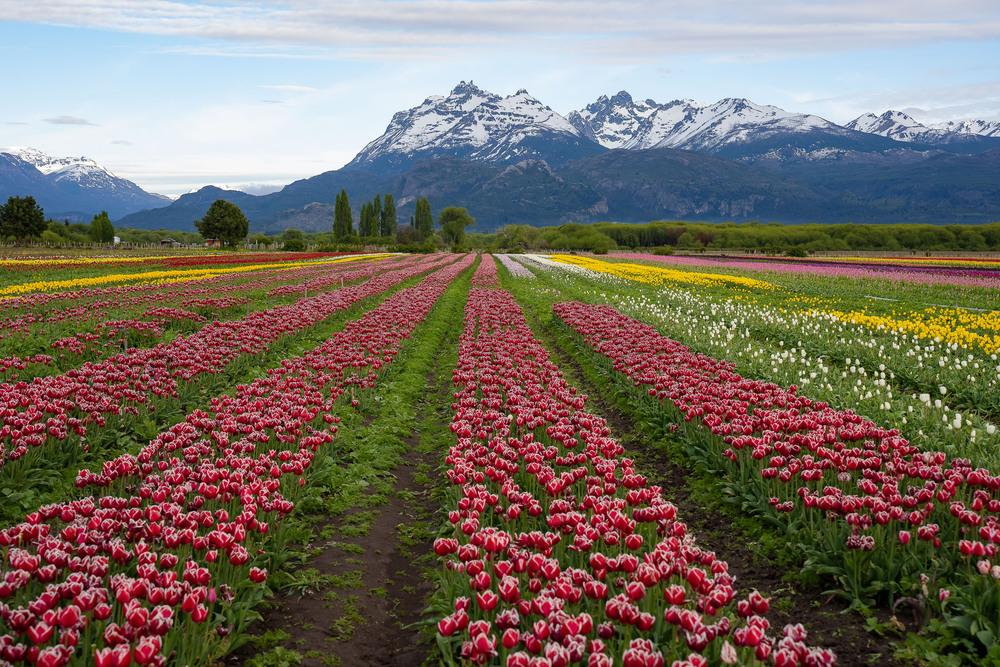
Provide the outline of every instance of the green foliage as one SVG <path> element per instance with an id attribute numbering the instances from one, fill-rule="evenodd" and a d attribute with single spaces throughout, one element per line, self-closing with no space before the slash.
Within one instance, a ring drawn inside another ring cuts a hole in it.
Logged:
<path id="1" fill-rule="evenodd" d="M 90 238 L 94 241 L 100 243 L 112 243 L 114 239 L 114 229 L 112 224 L 106 211 L 101 211 L 101 213 L 94 216 L 91 222 L 89 232 Z"/>
<path id="2" fill-rule="evenodd" d="M 295 252 L 304 251 L 306 247 L 305 237 L 301 231 L 293 228 L 289 228 L 283 232 L 281 238 L 282 246 L 285 251 L 291 251 Z"/>
<path id="3" fill-rule="evenodd" d="M 475 247 L 490 249 L 527 250 L 588 250 L 599 253 L 616 248 L 649 248 L 656 254 L 671 254 L 675 251 L 736 250 L 799 257 L 818 251 L 846 251 L 875 250 L 917 253 L 927 251 L 995 251 L 1000 249 L 1000 223 L 977 225 L 883 224 L 817 224 L 787 225 L 775 223 L 705 223 L 657 221 L 643 224 L 603 223 L 562 225 L 557 227 L 535 227 L 527 225 L 506 225 L 491 237 L 477 237 Z"/>
<path id="4" fill-rule="evenodd" d="M 258 654 L 248 660 L 247 665 L 250 667 L 293 667 L 302 663 L 303 657 L 300 653 L 280 646 L 278 646 L 266 652 Z"/>
<path id="5" fill-rule="evenodd" d="M 234 246 L 246 237 L 249 229 L 249 224 L 246 217 L 238 206 L 225 200 L 219 199 L 210 206 L 204 218 L 195 222 L 196 227 L 204 239 L 219 239 L 225 246 Z"/>
<path id="6" fill-rule="evenodd" d="M 333 233 L 336 240 L 340 242 L 348 240 L 353 234 L 353 222 L 351 209 L 347 192 L 343 188 L 336 198 L 333 227 Z"/>
<path id="7" fill-rule="evenodd" d="M 362 205 L 359 226 L 359 235 L 363 238 L 371 238 L 379 236 L 382 234 L 384 212 L 382 206 L 381 195 L 376 195 L 373 200 Z"/>
<path id="8" fill-rule="evenodd" d="M 439 223 L 441 227 L 442 235 L 446 243 L 450 244 L 457 249 L 463 246 L 465 239 L 465 228 L 475 224 L 475 220 L 464 207 L 445 207 L 441 212 L 439 218 Z"/>
<path id="9" fill-rule="evenodd" d="M 868 250 L 903 251 L 948 250 L 973 251 L 1000 248 L 1000 223 L 976 225 L 882 224 L 816 224 L 794 225 L 751 223 L 719 223 L 652 222 L 647 224 L 594 223 L 593 227 L 612 238 L 618 245 L 632 248 L 660 246 L 761 251 L 776 254 L 798 247 L 805 252 Z"/>
<path id="10" fill-rule="evenodd" d="M 248 242 L 252 243 L 256 245 L 268 247 L 274 243 L 274 239 L 267 235 L 262 233 L 256 233 L 248 237 Z"/>
<path id="11" fill-rule="evenodd" d="M 542 249 L 588 251 L 600 254 L 606 253 L 616 247 L 616 242 L 593 225 L 585 225 L 573 223 L 554 227 L 546 227 L 538 228 L 527 225 L 507 225 L 496 234 L 495 244 L 497 248 L 521 251 L 529 249 Z"/>
<path id="12" fill-rule="evenodd" d="M 417 241 L 423 241 L 429 238 L 433 233 L 433 218 L 429 201 L 426 197 L 421 197 L 416 201 L 415 208 L 415 212 L 411 224 L 416 234 Z"/>
<path id="13" fill-rule="evenodd" d="M 381 195 L 377 193 L 372 203 L 371 220 L 371 231 L 370 235 L 373 236 L 380 234 L 382 216 L 383 212 Z"/>
<path id="14" fill-rule="evenodd" d="M 202 239 L 198 233 L 164 229 L 156 230 L 149 230 L 129 228 L 122 228 L 118 230 L 118 235 L 124 243 L 147 244 L 158 244 L 162 239 L 170 238 L 185 244 L 197 244 Z M 89 233 L 89 225 L 76 225 L 83 228 Z M 68 228 L 72 231 L 75 226 L 71 224 Z"/>
<path id="15" fill-rule="evenodd" d="M 384 205 L 382 213 L 380 232 L 380 236 L 392 238 L 396 236 L 397 224 L 397 212 L 395 200 L 392 194 L 386 194 L 384 198 Z"/>
<path id="16" fill-rule="evenodd" d="M 46 228 L 41 235 L 40 240 L 45 243 L 55 245 L 62 245 L 67 240 L 62 236 Z"/>
<path id="17" fill-rule="evenodd" d="M 0 206 L 0 237 L 9 237 L 20 240 L 25 239 L 38 238 L 46 228 L 44 212 L 32 196 L 20 197 L 13 196 L 8 198 L 6 204 Z"/>

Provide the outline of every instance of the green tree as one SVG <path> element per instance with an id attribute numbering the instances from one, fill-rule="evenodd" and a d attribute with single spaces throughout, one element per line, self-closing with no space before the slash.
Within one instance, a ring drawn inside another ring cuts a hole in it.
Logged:
<path id="1" fill-rule="evenodd" d="M 293 228 L 289 228 L 284 231 L 281 237 L 282 246 L 285 251 L 297 252 L 306 250 L 306 245 L 304 235 L 300 230 Z"/>
<path id="2" fill-rule="evenodd" d="M 380 231 L 380 236 L 385 237 L 395 237 L 397 228 L 397 213 L 395 201 L 392 194 L 386 194 L 384 198 L 384 203 Z"/>
<path id="3" fill-rule="evenodd" d="M 375 236 L 379 235 L 382 223 L 383 211 L 381 195 L 377 194 L 373 201 L 371 227 L 370 235 Z"/>
<path id="4" fill-rule="evenodd" d="M 114 239 L 114 229 L 112 224 L 106 211 L 101 211 L 100 214 L 94 216 L 90 225 L 89 235 L 92 240 L 99 243 L 111 243 Z"/>
<path id="5" fill-rule="evenodd" d="M 13 196 L 8 198 L 6 204 L 0 206 L 0 237 L 12 237 L 19 240 L 38 238 L 46 228 L 46 223 L 44 213 L 32 196 L 20 197 Z"/>
<path id="6" fill-rule="evenodd" d="M 334 238 L 339 242 L 347 241 L 353 234 L 353 228 L 352 213 L 347 192 L 343 188 L 336 198 L 335 207 L 333 228 Z"/>
<path id="7" fill-rule="evenodd" d="M 60 246 L 64 244 L 67 240 L 65 237 L 48 229 L 44 229 L 41 234 L 40 240 L 47 244 Z"/>
<path id="8" fill-rule="evenodd" d="M 365 238 L 371 236 L 371 230 L 373 225 L 372 216 L 373 212 L 371 202 L 366 202 L 362 204 L 360 214 L 358 231 L 360 237 Z"/>
<path id="9" fill-rule="evenodd" d="M 433 232 L 433 218 L 429 201 L 426 197 L 421 197 L 416 201 L 416 205 L 413 224 L 418 240 L 423 241 L 430 237 Z"/>
<path id="10" fill-rule="evenodd" d="M 195 222 L 195 226 L 204 239 L 219 239 L 225 246 L 234 246 L 248 235 L 249 225 L 246 217 L 238 206 L 225 200 L 219 199 L 210 206 L 204 218 Z"/>
<path id="11" fill-rule="evenodd" d="M 248 238 L 248 241 L 256 245 L 268 247 L 271 246 L 274 241 L 273 239 L 265 234 L 261 233 L 255 233 Z"/>
<path id="12" fill-rule="evenodd" d="M 439 222 L 444 240 L 455 248 L 461 248 L 465 240 L 465 228 L 474 224 L 475 220 L 464 207 L 446 207 L 441 212 L 439 218 Z"/>

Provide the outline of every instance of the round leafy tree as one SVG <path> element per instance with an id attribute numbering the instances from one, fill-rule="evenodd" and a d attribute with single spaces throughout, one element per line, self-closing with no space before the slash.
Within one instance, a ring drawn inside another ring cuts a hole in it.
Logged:
<path id="1" fill-rule="evenodd" d="M 215 200 L 203 218 L 195 222 L 196 227 L 204 239 L 217 239 L 226 246 L 234 246 L 248 235 L 249 225 L 246 217 L 238 206 L 225 200 Z"/>

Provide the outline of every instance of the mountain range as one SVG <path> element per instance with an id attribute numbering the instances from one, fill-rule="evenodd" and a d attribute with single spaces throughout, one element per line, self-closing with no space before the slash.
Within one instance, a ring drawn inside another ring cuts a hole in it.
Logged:
<path id="1" fill-rule="evenodd" d="M 53 157 L 33 148 L 13 148 L 0 152 L 0 202 L 14 195 L 33 195 L 51 219 L 89 220 L 95 213 L 106 210 L 112 218 L 119 218 L 134 212 L 168 205 L 172 200 L 164 196 L 148 193 L 133 182 L 115 175 L 91 159 L 84 157 Z"/>
<path id="2" fill-rule="evenodd" d="M 522 90 L 504 97 L 462 81 L 447 95 L 434 95 L 412 108 L 393 115 L 384 133 L 369 143 L 344 167 L 289 184 L 279 191 L 258 196 L 208 186 L 164 206 L 162 200 L 120 218 L 119 225 L 189 229 L 217 197 L 233 201 L 246 211 L 253 229 L 273 232 L 290 227 L 311 230 L 329 229 L 335 194 L 344 187 L 355 202 L 388 192 L 395 194 L 404 221 L 418 196 L 428 196 L 434 208 L 451 204 L 468 206 L 483 232 L 507 223 L 549 224 L 570 221 L 663 219 L 896 222 L 982 222 L 1000 219 L 1000 122 L 970 120 L 925 126 L 899 111 L 863 115 L 845 125 L 740 98 L 726 98 L 714 103 L 636 101 L 625 90 L 563 116 Z M 5 192 L 6 178 L 0 166 L 0 193 Z"/>

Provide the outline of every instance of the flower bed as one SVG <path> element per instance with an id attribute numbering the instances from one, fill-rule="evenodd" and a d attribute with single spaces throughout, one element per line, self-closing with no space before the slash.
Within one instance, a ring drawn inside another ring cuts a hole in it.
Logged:
<path id="1" fill-rule="evenodd" d="M 0 636 L 0 659 L 14 664 L 67 665 L 190 665 L 210 663 L 232 632 L 241 630 L 250 607 L 262 597 L 268 550 L 279 543 L 283 524 L 318 452 L 334 439 L 340 397 L 371 388 L 396 356 L 404 340 L 426 316 L 453 279 L 472 263 L 469 257 L 432 274 L 416 286 L 401 291 L 306 355 L 288 360 L 265 376 L 213 401 L 211 410 L 195 412 L 153 440 L 137 456 L 124 456 L 107 463 L 100 472 L 81 471 L 77 484 L 95 495 L 41 507 L 20 524 L 0 532 L 0 620 L 7 633 Z"/>

